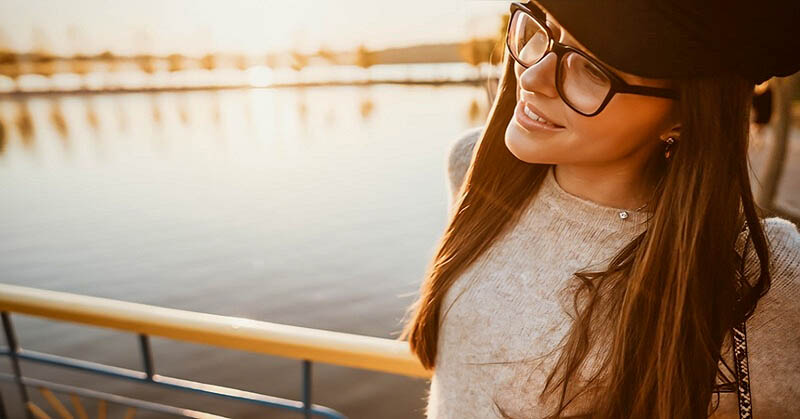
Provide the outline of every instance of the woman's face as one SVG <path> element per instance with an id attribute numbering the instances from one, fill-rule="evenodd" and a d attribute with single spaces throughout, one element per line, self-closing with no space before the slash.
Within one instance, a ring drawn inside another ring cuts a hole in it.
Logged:
<path id="1" fill-rule="evenodd" d="M 631 94 L 616 94 L 600 113 L 591 117 L 584 116 L 571 109 L 560 97 L 555 86 L 555 53 L 549 53 L 544 59 L 526 69 L 518 63 L 514 62 L 517 85 L 516 97 L 518 106 L 521 99 L 538 109 L 537 114 L 562 127 L 554 130 L 527 128 L 517 120 L 517 114 L 513 117 L 506 130 L 505 141 L 509 151 L 521 160 L 530 163 L 592 165 L 629 160 L 644 161 L 655 152 L 662 149 L 664 143 L 659 139 L 675 125 L 675 101 L 663 98 Z M 551 15 L 547 14 L 547 20 L 555 38 L 561 42 L 580 49 L 597 58 L 567 33 Z M 599 60 L 629 84 L 662 87 L 669 87 L 665 81 L 657 79 L 646 79 L 622 72 Z"/>

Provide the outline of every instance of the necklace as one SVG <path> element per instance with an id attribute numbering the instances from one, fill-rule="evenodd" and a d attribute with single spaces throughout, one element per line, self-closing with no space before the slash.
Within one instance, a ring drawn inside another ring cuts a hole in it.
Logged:
<path id="1" fill-rule="evenodd" d="M 619 217 L 624 220 L 628 218 L 629 216 L 629 214 L 627 210 L 623 210 L 618 213 Z M 645 204 L 636 209 L 632 210 L 633 212 L 637 212 L 641 210 L 647 206 L 647 203 L 645 203 Z"/>

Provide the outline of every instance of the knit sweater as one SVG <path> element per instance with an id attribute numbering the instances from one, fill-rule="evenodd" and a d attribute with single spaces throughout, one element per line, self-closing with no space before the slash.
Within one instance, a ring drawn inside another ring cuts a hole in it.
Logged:
<path id="1" fill-rule="evenodd" d="M 557 346 L 570 327 L 571 296 L 564 291 L 574 271 L 602 269 L 620 249 L 644 229 L 645 212 L 628 211 L 628 218 L 619 217 L 620 209 L 601 205 L 566 192 L 556 181 L 551 167 L 536 196 L 524 210 L 518 222 L 499 236 L 492 246 L 460 274 L 445 296 L 440 316 L 444 318 L 439 334 L 436 364 L 427 399 L 426 416 L 431 419 L 501 418 L 493 404 L 493 399 L 509 413 L 519 418 L 540 418 L 550 411 L 554 404 L 540 405 L 537 398 L 558 356 Z M 793 223 L 773 216 L 764 220 L 765 231 L 770 241 L 772 285 L 746 323 L 753 415 L 757 418 L 800 418 L 800 234 Z M 447 155 L 447 170 L 451 207 L 471 160 L 473 148 L 481 133 L 481 126 L 466 131 L 452 142 Z M 738 405 L 735 393 L 720 393 L 718 408 L 713 418 L 738 418 Z M 747 272 L 758 272 L 757 258 L 752 250 L 746 260 Z M 723 348 L 723 356 L 729 366 L 733 366 L 729 334 Z M 578 403 L 567 414 L 579 413 L 585 406 Z M 587 360 L 590 366 L 595 358 L 591 351 Z M 744 236 L 740 235 L 738 246 L 744 243 Z"/>

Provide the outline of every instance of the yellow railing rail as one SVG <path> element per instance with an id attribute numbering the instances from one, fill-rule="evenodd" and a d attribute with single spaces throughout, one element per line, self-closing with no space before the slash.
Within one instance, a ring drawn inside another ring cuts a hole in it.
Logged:
<path id="1" fill-rule="evenodd" d="M 270 355 L 423 378 L 432 376 L 411 353 L 407 342 L 403 341 L 294 326 L 242 318 L 181 310 L 111 299 L 4 284 L 0 284 L 0 310 L 65 321 L 209 345 Z"/>

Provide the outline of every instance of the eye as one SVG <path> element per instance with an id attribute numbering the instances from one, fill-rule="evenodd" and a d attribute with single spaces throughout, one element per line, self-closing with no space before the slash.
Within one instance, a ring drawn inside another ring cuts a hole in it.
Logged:
<path id="1" fill-rule="evenodd" d="M 587 62 L 584 66 L 585 71 L 586 71 L 591 75 L 596 78 L 601 78 L 602 74 L 596 67 L 588 63 Z"/>
<path id="2" fill-rule="evenodd" d="M 595 66 L 587 61 L 583 65 L 583 72 L 588 75 L 592 78 L 599 82 L 605 83 L 607 81 L 607 77 Z"/>

